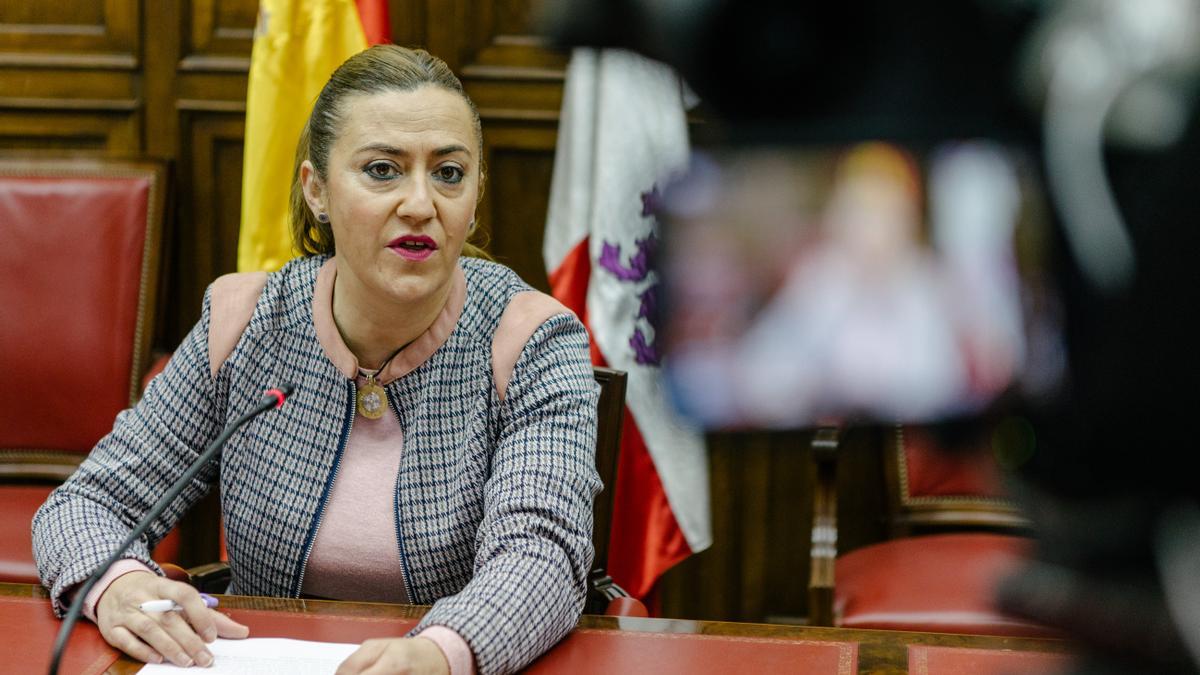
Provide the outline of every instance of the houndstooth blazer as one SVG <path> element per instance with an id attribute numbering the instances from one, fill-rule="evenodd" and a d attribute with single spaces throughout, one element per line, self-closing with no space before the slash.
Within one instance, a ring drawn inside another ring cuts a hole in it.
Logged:
<path id="1" fill-rule="evenodd" d="M 508 269 L 487 261 L 463 258 L 467 297 L 459 322 L 445 343 L 422 365 L 386 386 L 403 431 L 404 449 L 396 484 L 395 505 L 403 580 L 412 603 L 434 605 L 418 626 L 442 625 L 457 631 L 471 646 L 480 673 L 510 672 L 527 664 L 568 633 L 582 611 L 591 559 L 592 501 L 600 486 L 594 463 L 597 389 L 589 362 L 586 330 L 572 315 L 556 315 L 540 326 L 525 345 L 502 400 L 496 393 L 491 365 L 492 336 L 511 296 L 530 288 Z M 297 259 L 269 277 L 246 331 L 214 377 L 210 374 L 207 343 L 211 293 L 206 293 L 202 317 L 138 405 L 119 414 L 113 428 L 68 481 L 52 493 L 33 520 L 34 551 L 42 581 L 50 589 L 56 613 L 64 611 L 63 594 L 97 568 L 138 520 L 225 425 L 252 407 L 267 387 L 294 381 L 299 389 L 282 409 L 261 415 L 232 436 L 220 455 L 126 554 L 157 570 L 148 551 L 218 481 L 232 575 L 231 594 L 298 597 L 308 557 L 354 416 L 354 385 L 326 357 L 316 337 L 311 304 L 317 272 L 324 258 Z"/>

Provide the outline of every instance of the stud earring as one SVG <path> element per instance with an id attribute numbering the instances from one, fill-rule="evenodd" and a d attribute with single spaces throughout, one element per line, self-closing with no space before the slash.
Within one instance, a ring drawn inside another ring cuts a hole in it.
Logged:
<path id="1" fill-rule="evenodd" d="M 317 214 L 317 220 L 321 223 L 329 223 L 329 217 L 325 212 L 321 212 Z"/>

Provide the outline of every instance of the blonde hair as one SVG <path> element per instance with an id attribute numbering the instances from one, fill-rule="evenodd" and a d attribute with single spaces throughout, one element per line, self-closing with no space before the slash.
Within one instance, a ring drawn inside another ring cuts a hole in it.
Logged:
<path id="1" fill-rule="evenodd" d="M 850 148 L 840 159 L 837 169 L 837 178 L 841 180 L 849 178 L 865 176 L 875 176 L 883 178 L 902 186 L 915 201 L 920 202 L 922 197 L 921 173 L 918 164 L 912 155 L 897 146 L 884 142 L 872 141 L 858 144 Z"/>
<path id="2" fill-rule="evenodd" d="M 482 132 L 479 114 L 474 104 L 466 94 L 461 83 L 444 61 L 421 49 L 411 49 L 393 45 L 377 45 L 352 56 L 336 69 L 318 96 L 297 145 L 289 204 L 289 222 L 294 247 L 305 257 L 324 254 L 333 255 L 336 249 L 331 224 L 319 222 L 307 204 L 300 179 L 300 168 L 304 161 L 310 161 L 321 179 L 326 179 L 330 150 L 338 134 L 343 117 L 342 103 L 347 96 L 393 91 L 411 91 L 423 86 L 437 86 L 460 95 L 471 111 L 479 153 L 479 193 L 481 197 L 485 174 L 482 155 Z M 479 246 L 472 241 L 481 229 L 474 225 L 462 250 L 463 255 L 490 258 Z"/>

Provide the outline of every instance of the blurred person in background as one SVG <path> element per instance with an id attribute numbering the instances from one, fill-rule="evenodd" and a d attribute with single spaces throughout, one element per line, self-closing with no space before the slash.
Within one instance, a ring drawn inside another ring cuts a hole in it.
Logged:
<path id="1" fill-rule="evenodd" d="M 630 47 L 675 66 L 704 102 L 720 141 L 729 148 L 794 147 L 881 138 L 898 142 L 981 137 L 1031 143 L 1043 151 L 1040 175 L 1051 190 L 1054 231 L 1040 288 L 1057 287 L 1057 299 L 1035 298 L 1043 313 L 1059 316 L 1060 339 L 1047 339 L 1046 323 L 1027 323 L 1027 356 L 1034 359 L 1038 386 L 1024 389 L 1018 411 L 1032 430 L 1013 479 L 1038 535 L 1036 561 L 999 591 L 1006 609 L 1066 630 L 1086 650 L 1079 673 L 1195 672 L 1200 665 L 1200 595 L 1194 592 L 1200 559 L 1200 487 L 1190 469 L 1196 417 L 1191 392 L 1200 381 L 1194 332 L 1186 320 L 1199 304 L 1200 278 L 1196 176 L 1200 176 L 1200 4 L 1194 0 L 1110 0 L 812 3 L 765 1 L 751 7 L 729 0 L 659 3 L 628 0 L 612 3 L 561 1 L 554 35 L 567 44 Z M 963 237 L 944 246 L 965 254 L 979 237 Z M 1002 290 L 978 286 L 985 296 Z"/>

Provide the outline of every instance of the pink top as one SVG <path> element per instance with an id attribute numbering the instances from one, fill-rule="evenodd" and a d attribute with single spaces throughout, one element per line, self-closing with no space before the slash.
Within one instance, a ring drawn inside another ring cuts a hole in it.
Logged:
<path id="1" fill-rule="evenodd" d="M 379 419 L 371 420 L 357 413 L 307 562 L 302 590 L 304 594 L 322 598 L 407 604 L 409 600 L 401 573 L 395 516 L 394 498 L 402 448 L 402 430 L 395 415 L 388 409 Z M 366 377 L 358 377 L 359 386 L 365 383 Z"/>
<path id="2" fill-rule="evenodd" d="M 356 414 L 305 569 L 303 594 L 334 599 L 402 603 L 409 602 L 401 569 L 395 503 L 396 484 L 403 447 L 403 433 L 395 413 L 389 408 L 377 421 Z M 457 267 L 447 305 L 426 331 L 392 358 L 377 380 L 384 385 L 412 371 L 442 346 L 456 325 L 465 301 L 465 276 Z M 344 374 L 361 385 L 367 381 L 354 355 L 345 344 L 333 318 L 332 301 L 337 268 L 331 258 L 319 271 L 313 297 L 313 315 L 317 336 L 328 359 Z M 435 625 L 418 634 L 436 643 L 446 657 L 452 675 L 474 673 L 474 657 L 467 643 L 455 630 Z"/>

